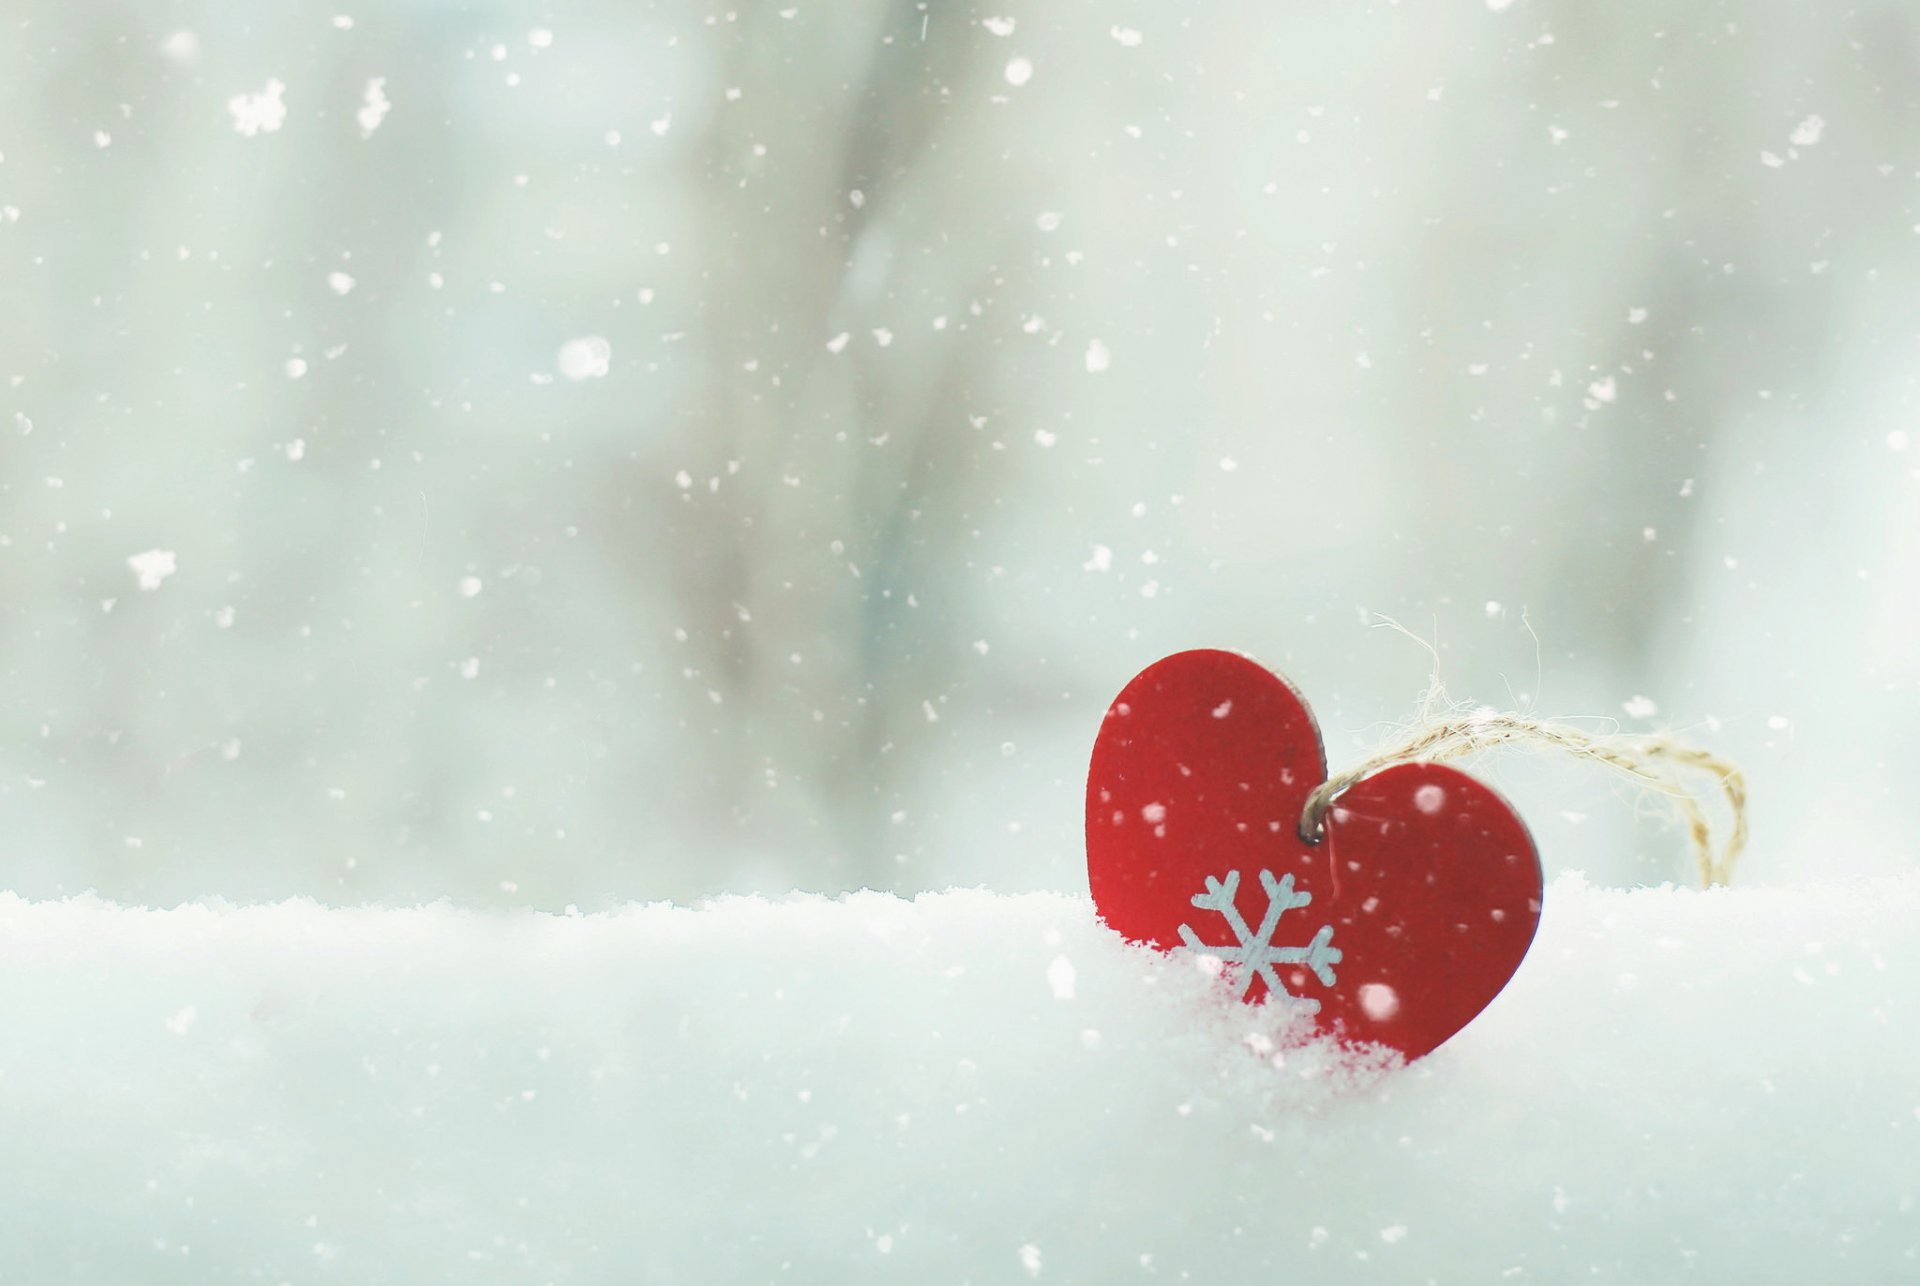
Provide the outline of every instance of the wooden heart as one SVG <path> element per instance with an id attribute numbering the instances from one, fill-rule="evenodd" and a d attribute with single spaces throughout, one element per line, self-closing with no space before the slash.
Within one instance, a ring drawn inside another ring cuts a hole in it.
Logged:
<path id="1" fill-rule="evenodd" d="M 1302 811 L 1310 792 L 1327 778 L 1324 752 L 1315 720 L 1290 684 L 1242 656 L 1218 650 L 1194 650 L 1165 657 L 1130 682 L 1110 707 L 1093 750 L 1087 794 L 1088 877 L 1097 911 L 1108 925 L 1132 941 L 1215 959 L 1236 995 L 1256 1003 L 1278 990 L 1312 1012 L 1321 1029 L 1350 1042 L 1380 1042 L 1414 1059 L 1428 1053 L 1471 1021 L 1511 979 L 1533 939 L 1541 906 L 1542 872 L 1526 826 L 1494 791 L 1456 769 L 1433 763 L 1403 763 L 1364 778 L 1337 797 L 1316 843 L 1301 838 Z"/>

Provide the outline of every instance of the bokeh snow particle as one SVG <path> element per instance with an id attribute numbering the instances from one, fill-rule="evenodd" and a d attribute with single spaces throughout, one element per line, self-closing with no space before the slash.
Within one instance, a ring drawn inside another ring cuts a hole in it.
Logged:
<path id="1" fill-rule="evenodd" d="M 1024 86 L 1031 80 L 1034 68 L 1032 62 L 1028 58 L 1016 56 L 1007 63 L 1004 72 L 1004 77 L 1009 84 L 1015 87 Z"/>
<path id="2" fill-rule="evenodd" d="M 1363 1010 L 1373 1021 L 1385 1021 L 1391 1018 L 1398 1012 L 1400 1005 L 1396 990 L 1389 985 L 1382 983 L 1366 983 L 1359 988 L 1359 998 Z"/>
<path id="3" fill-rule="evenodd" d="M 174 32 L 165 39 L 160 46 L 163 55 L 176 64 L 185 65 L 196 60 L 200 50 L 200 42 L 196 33 L 190 30 L 183 29 Z"/>
<path id="4" fill-rule="evenodd" d="M 1059 955 L 1047 966 L 1046 975 L 1051 991 L 1056 1000 L 1071 1000 L 1075 997 L 1077 976 L 1074 966 L 1065 955 Z"/>
<path id="5" fill-rule="evenodd" d="M 385 77 L 375 77 L 368 80 L 363 93 L 363 103 L 355 115 L 363 138 L 369 138 L 380 126 L 391 109 L 391 104 L 384 93 Z"/>
<path id="6" fill-rule="evenodd" d="M 569 340 L 559 351 L 556 364 L 561 374 L 573 381 L 603 378 L 609 373 L 611 352 L 610 342 L 601 336 L 591 335 Z"/>
<path id="7" fill-rule="evenodd" d="M 1085 368 L 1090 373 L 1103 373 L 1110 367 L 1111 353 L 1107 346 L 1097 338 L 1089 343 L 1085 356 Z"/>
<path id="8" fill-rule="evenodd" d="M 1810 147 L 1820 143 L 1826 123 L 1823 118 L 1817 114 L 1806 117 L 1791 133 L 1789 137 L 1790 143 L 1797 147 Z"/>
<path id="9" fill-rule="evenodd" d="M 276 78 L 270 79 L 258 93 L 237 95 L 228 100 L 227 106 L 236 132 L 247 138 L 280 130 L 286 119 L 287 109 L 282 96 L 285 89 L 285 84 Z"/>
<path id="10" fill-rule="evenodd" d="M 154 549 L 127 558 L 127 563 L 136 576 L 139 588 L 144 591 L 157 590 L 165 580 L 175 572 L 177 567 L 175 551 Z"/>

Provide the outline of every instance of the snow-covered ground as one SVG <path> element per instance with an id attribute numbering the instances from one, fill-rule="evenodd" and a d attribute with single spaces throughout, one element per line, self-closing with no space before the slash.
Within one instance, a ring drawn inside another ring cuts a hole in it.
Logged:
<path id="1" fill-rule="evenodd" d="M 1887 1282 L 1920 1279 L 1920 1093 L 1911 1038 L 1920 986 L 1920 875 L 1861 882 L 1731 891 L 1611 890 L 1565 876 L 1550 886 L 1537 944 L 1508 991 L 1456 1040 L 1412 1068 L 1365 1066 L 1313 1047 L 1269 1051 L 1272 1017 L 1220 1002 L 1198 970 L 1118 943 L 1080 897 L 976 892 L 637 907 L 595 916 L 205 904 L 164 911 L 0 897 L 0 1280 L 23 1282 L 1216 1282 L 1248 1279 L 1299 1282 Z"/>

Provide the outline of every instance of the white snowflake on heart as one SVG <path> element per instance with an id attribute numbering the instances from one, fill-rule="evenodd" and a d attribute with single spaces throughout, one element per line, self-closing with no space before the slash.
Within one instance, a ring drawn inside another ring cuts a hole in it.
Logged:
<path id="1" fill-rule="evenodd" d="M 1306 946 L 1277 947 L 1271 942 L 1280 920 L 1287 911 L 1308 905 L 1313 895 L 1295 891 L 1292 873 L 1276 880 L 1270 871 L 1262 870 L 1259 879 L 1268 896 L 1268 906 L 1257 933 L 1251 930 L 1234 903 L 1240 882 L 1240 871 L 1231 869 L 1223 879 L 1207 875 L 1204 890 L 1190 899 L 1195 908 L 1219 912 L 1238 940 L 1236 945 L 1205 944 L 1188 924 L 1182 923 L 1177 930 L 1187 950 L 1241 967 L 1243 1000 L 1251 991 L 1255 978 L 1264 978 L 1271 993 L 1290 997 L 1306 1013 L 1318 1012 L 1321 1004 L 1317 999 L 1293 996 L 1281 983 L 1273 965 L 1306 964 L 1326 987 L 1336 983 L 1332 966 L 1342 960 L 1343 951 L 1330 945 L 1334 926 L 1324 923 Z"/>

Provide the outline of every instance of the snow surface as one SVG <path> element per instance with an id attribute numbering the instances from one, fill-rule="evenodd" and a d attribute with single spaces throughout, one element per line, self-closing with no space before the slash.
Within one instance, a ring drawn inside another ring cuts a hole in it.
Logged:
<path id="1" fill-rule="evenodd" d="M 1874 1282 L 1920 1279 L 1920 1088 L 1913 1031 L 1920 984 L 1920 877 L 1739 891 L 1604 890 L 1570 875 L 1551 885 L 1537 945 L 1507 992 L 1454 1042 L 1413 1067 L 1370 1066 L 1321 1047 L 1269 1049 L 1275 1016 L 1224 1002 L 1196 967 L 1119 944 L 1080 897 L 973 892 L 634 907 L 592 915 L 207 904 L 164 911 L 0 897 L 0 1280 L 30 1282 L 1221 1282 L 1611 1281 Z"/>

